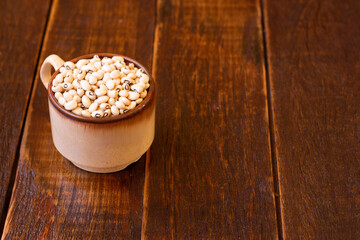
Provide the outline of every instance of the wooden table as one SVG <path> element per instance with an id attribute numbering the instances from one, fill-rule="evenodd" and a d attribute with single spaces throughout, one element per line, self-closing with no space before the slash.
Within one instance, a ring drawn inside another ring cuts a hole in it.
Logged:
<path id="1" fill-rule="evenodd" d="M 91 0 L 40 0 L 35 2 L 23 0 L 4 0 L 0 9 L 1 30 L 0 41 L 0 112 L 1 130 L 0 163 L 0 206 L 2 239 L 281 239 L 360 239 L 360 46 L 360 1 L 352 0 L 240 0 L 182 0 L 101 1 Z M 151 148 L 140 160 L 123 171 L 111 174 L 96 174 L 83 171 L 74 166 L 57 152 L 52 142 L 46 92 L 39 79 L 39 66 L 51 52 L 67 59 L 94 52 L 118 53 L 135 58 L 151 70 L 158 83 L 156 130 L 156 136 Z"/>

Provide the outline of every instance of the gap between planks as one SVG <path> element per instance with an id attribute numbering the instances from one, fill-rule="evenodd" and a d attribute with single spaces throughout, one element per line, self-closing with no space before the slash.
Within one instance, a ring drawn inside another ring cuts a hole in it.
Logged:
<path id="1" fill-rule="evenodd" d="M 146 153 L 146 158 L 145 171 L 144 184 L 143 203 L 143 209 L 142 222 L 141 235 L 141 239 L 146 239 L 145 237 L 147 224 L 148 208 L 148 183 L 149 173 L 150 155 L 150 151 L 149 149 Z"/>
<path id="2" fill-rule="evenodd" d="M 151 153 L 150 149 L 146 152 L 145 167 L 144 185 L 143 196 L 143 212 L 142 219 L 141 236 L 141 240 L 146 239 L 147 220 L 148 216 L 148 194 L 149 170 L 151 157 Z M 154 41 L 153 43 L 153 47 L 152 68 L 152 72 L 151 72 L 153 79 L 156 79 L 155 72 L 156 74 L 156 59 L 158 48 L 158 43 L 159 33 L 158 35 L 159 28 L 157 19 L 158 7 L 158 1 L 156 0 L 154 8 L 155 8 L 155 20 L 154 24 L 155 28 L 153 36 Z"/>
<path id="3" fill-rule="evenodd" d="M 272 168 L 273 176 L 274 190 L 276 213 L 277 224 L 278 230 L 278 238 L 282 240 L 283 238 L 282 218 L 281 209 L 280 199 L 279 184 L 279 177 L 277 163 L 277 158 L 275 137 L 274 128 L 274 121 L 272 104 L 272 100 L 270 78 L 268 58 L 268 53 L 267 55 L 268 50 L 266 36 L 265 8 L 266 7 L 265 0 L 259 0 L 261 9 L 261 23 L 262 29 L 264 58 L 265 74 L 266 86 L 268 109 L 269 128 L 270 136 L 270 145 Z"/>
<path id="4" fill-rule="evenodd" d="M 37 54 L 35 67 L 30 88 L 28 98 L 27 96 L 27 101 L 23 118 L 21 122 L 21 128 L 17 146 L 15 156 L 10 174 L 10 179 L 8 187 L 6 192 L 4 205 L 0 222 L 0 236 L 3 236 L 4 228 L 10 204 L 14 186 L 20 154 L 20 150 L 22 141 L 24 134 L 26 121 L 34 89 L 37 72 L 44 41 L 48 27 L 48 25 L 51 14 L 53 4 L 53 0 L 49 0 L 49 6 L 45 21 L 45 23 L 40 43 L 40 46 Z"/>

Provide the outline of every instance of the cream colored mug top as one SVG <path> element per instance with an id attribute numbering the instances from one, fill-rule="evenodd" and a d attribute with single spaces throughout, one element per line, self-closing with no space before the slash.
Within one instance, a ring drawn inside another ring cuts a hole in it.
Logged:
<path id="1" fill-rule="evenodd" d="M 65 109 L 57 100 L 51 89 L 53 78 L 60 69 L 65 63 L 59 56 L 53 54 L 46 58 L 41 67 L 40 72 L 40 76 L 43 83 L 45 87 L 48 91 L 48 95 L 51 103 L 53 103 L 58 110 L 64 114 L 76 120 L 84 122 L 92 122 L 96 123 L 113 122 L 126 119 L 134 116 L 138 114 L 146 108 L 151 105 L 155 98 L 155 91 L 156 81 L 152 77 L 148 70 L 141 64 L 135 60 L 123 55 L 110 53 L 94 53 L 80 56 L 68 61 L 74 62 L 74 63 L 82 59 L 89 59 L 96 55 L 100 57 L 107 57 L 111 58 L 115 56 L 122 57 L 125 61 L 125 62 L 134 64 L 138 68 L 143 70 L 149 78 L 148 81 L 152 83 L 149 87 L 147 91 L 146 97 L 144 97 L 142 101 L 131 110 L 124 113 L 118 115 L 105 118 L 97 118 L 79 115 L 79 114 Z M 51 74 L 52 66 L 55 70 L 55 74 Z"/>

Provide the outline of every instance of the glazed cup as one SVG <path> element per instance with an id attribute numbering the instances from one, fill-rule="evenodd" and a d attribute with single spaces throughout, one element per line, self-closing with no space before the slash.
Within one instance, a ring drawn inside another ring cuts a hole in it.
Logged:
<path id="1" fill-rule="evenodd" d="M 79 59 L 89 59 L 96 55 L 104 57 L 122 56 L 127 64 L 132 63 L 138 68 L 143 69 L 146 74 L 150 77 L 150 85 L 147 95 L 144 100 L 132 110 L 117 116 L 112 116 L 105 118 L 96 118 L 80 116 L 64 109 L 58 102 L 51 89 L 53 80 L 65 63 L 58 55 L 51 55 L 46 58 L 41 67 L 40 73 L 40 77 L 45 87 L 48 91 L 48 99 L 52 136 L 55 147 L 62 155 L 76 166 L 84 170 L 92 172 L 103 173 L 115 172 L 123 169 L 132 163 L 137 161 L 149 148 L 153 142 L 155 130 L 155 81 L 145 67 L 136 61 L 130 58 L 116 54 L 104 53 L 98 53 L 96 54 L 89 54 L 75 58 L 69 61 L 76 63 Z M 56 71 L 51 75 L 52 68 Z"/>

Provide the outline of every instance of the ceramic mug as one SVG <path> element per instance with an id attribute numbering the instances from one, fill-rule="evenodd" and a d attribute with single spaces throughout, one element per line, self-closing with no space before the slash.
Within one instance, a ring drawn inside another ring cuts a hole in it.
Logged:
<path id="1" fill-rule="evenodd" d="M 141 64 L 130 58 L 116 54 L 102 53 L 81 56 L 69 61 L 76 63 L 79 59 L 89 59 L 96 55 L 104 57 L 122 56 L 127 64 L 132 63 L 138 68 L 143 69 L 146 74 L 150 77 L 150 85 L 147 95 L 144 100 L 132 110 L 117 116 L 112 116 L 105 118 L 96 118 L 80 116 L 64 109 L 58 102 L 51 89 L 53 80 L 65 63 L 58 55 L 51 55 L 46 58 L 41 67 L 40 74 L 41 79 L 45 87 L 48 91 L 48 100 L 53 142 L 58 151 L 66 158 L 79 168 L 92 172 L 105 173 L 118 171 L 124 169 L 130 164 L 137 161 L 149 148 L 153 142 L 155 129 L 155 82 L 149 73 Z M 57 70 L 51 75 L 51 68 Z"/>

